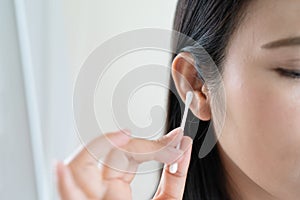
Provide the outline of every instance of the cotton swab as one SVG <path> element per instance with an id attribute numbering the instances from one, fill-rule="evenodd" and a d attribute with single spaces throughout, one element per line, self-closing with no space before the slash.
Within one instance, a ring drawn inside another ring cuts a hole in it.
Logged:
<path id="1" fill-rule="evenodd" d="M 184 113 L 181 123 L 180 127 L 181 127 L 183 131 L 185 126 L 185 125 L 188 112 L 188 110 L 192 101 L 193 97 L 193 93 L 190 91 L 189 90 L 186 94 L 185 106 Z M 174 163 L 170 166 L 169 171 L 170 173 L 175 174 L 177 171 L 178 167 L 178 163 Z M 180 149 L 180 142 L 176 147 L 176 149 Z"/>

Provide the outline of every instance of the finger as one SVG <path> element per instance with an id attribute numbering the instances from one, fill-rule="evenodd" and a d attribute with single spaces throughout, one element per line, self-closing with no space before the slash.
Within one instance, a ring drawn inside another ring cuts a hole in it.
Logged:
<path id="1" fill-rule="evenodd" d="M 57 185 L 60 196 L 62 200 L 83 200 L 87 199 L 83 192 L 80 189 L 76 184 L 70 171 L 69 168 L 62 163 L 60 162 L 58 162 L 56 166 Z"/>
<path id="2" fill-rule="evenodd" d="M 97 198 L 102 195 L 103 191 L 102 190 L 105 185 L 101 180 L 101 175 L 100 171 L 98 167 L 98 162 L 99 158 L 106 154 L 116 147 L 126 144 L 130 140 L 129 131 L 122 131 L 112 132 L 98 137 L 87 144 L 87 146 L 81 149 L 70 162 L 67 162 L 72 174 L 74 174 L 74 179 L 78 186 L 83 190 L 85 194 L 89 197 Z"/>
<path id="3" fill-rule="evenodd" d="M 177 144 L 179 143 L 183 136 L 183 132 L 181 128 L 177 128 L 161 138 L 157 140 L 133 139 L 125 145 L 120 149 L 115 149 L 109 153 L 102 164 L 102 173 L 103 179 L 107 180 L 119 178 L 125 181 L 130 182 L 134 176 L 133 173 L 135 173 L 137 169 L 139 164 L 143 162 L 154 160 L 164 163 L 171 163 L 178 159 L 183 153 L 183 151 L 179 149 L 176 149 Z"/>
<path id="4" fill-rule="evenodd" d="M 156 199 L 158 197 L 165 199 L 169 198 L 172 199 L 182 199 L 183 194 L 185 186 L 186 178 L 190 161 L 191 152 L 192 146 L 192 140 L 189 136 L 184 136 L 181 142 L 181 148 L 184 152 L 183 156 L 179 159 L 177 160 L 178 164 L 178 169 L 176 173 L 172 175 L 169 171 L 169 169 L 170 165 L 165 165 L 162 174 L 160 183 L 158 187 L 158 189 L 155 195 Z"/>
<path id="5" fill-rule="evenodd" d="M 183 135 L 183 129 L 181 127 L 177 127 L 179 128 L 176 128 L 171 131 L 167 134 L 157 140 L 157 142 L 159 142 L 166 145 L 167 146 L 173 146 L 173 147 L 177 146 L 178 142 L 179 144 L 181 140 Z"/>
<path id="6" fill-rule="evenodd" d="M 67 159 L 66 159 L 65 163 L 76 162 L 76 164 L 84 164 L 89 163 L 94 165 L 98 163 L 98 159 L 104 156 L 110 152 L 113 148 L 121 146 L 125 144 L 129 141 L 130 141 L 130 132 L 126 130 L 122 130 L 105 134 L 104 134 L 96 138 L 91 141 L 85 146 L 80 147 L 75 153 L 74 155 Z"/>
<path id="7" fill-rule="evenodd" d="M 173 162 L 180 157 L 183 153 L 183 151 L 175 148 L 180 142 L 183 136 L 183 131 L 180 127 L 173 130 L 166 135 L 165 135 L 157 140 L 153 140 L 135 139 L 131 140 L 127 145 L 126 143 L 127 156 L 138 163 L 147 162 L 145 161 L 155 160 L 163 163 L 167 163 L 168 164 Z"/>

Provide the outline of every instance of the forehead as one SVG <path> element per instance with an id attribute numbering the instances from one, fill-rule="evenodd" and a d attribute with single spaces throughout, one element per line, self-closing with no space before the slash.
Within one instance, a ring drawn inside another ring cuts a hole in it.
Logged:
<path id="1" fill-rule="evenodd" d="M 285 38 L 292 37 L 300 36 L 300 0 L 256 0 L 251 3 L 247 9 L 246 17 L 245 19 L 238 29 L 235 35 L 232 39 L 232 45 L 238 45 L 240 49 L 250 48 L 254 51 L 261 51 L 261 46 L 269 42 Z"/>

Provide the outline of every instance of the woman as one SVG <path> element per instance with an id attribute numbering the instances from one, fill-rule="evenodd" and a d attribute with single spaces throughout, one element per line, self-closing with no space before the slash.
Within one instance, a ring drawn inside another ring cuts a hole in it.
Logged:
<path id="1" fill-rule="evenodd" d="M 199 70 L 204 72 L 210 68 L 196 69 L 202 66 L 192 64 L 201 62 L 201 57 L 194 56 L 192 52 L 180 52 L 183 43 L 175 43 L 178 54 L 174 55 L 172 61 L 172 78 L 169 86 L 175 87 L 182 101 L 178 101 L 175 94 L 169 92 L 167 135 L 156 141 L 130 139 L 119 132 L 107 134 L 114 144 L 130 151 L 137 152 L 161 150 L 159 155 L 147 157 L 136 156 L 130 159 L 125 159 L 126 168 L 136 169 L 139 163 L 152 159 L 167 163 L 163 170 L 160 183 L 153 199 L 221 199 L 264 199 L 300 199 L 300 134 L 299 130 L 300 110 L 300 0 L 290 0 L 257 1 L 251 0 L 180 0 L 177 6 L 174 24 L 174 29 L 193 38 L 209 53 L 222 75 L 226 99 L 226 109 L 224 125 L 220 130 L 217 143 L 207 156 L 200 159 L 198 154 L 208 126 L 213 118 L 216 122 L 220 117 L 217 113 L 218 106 L 215 101 L 219 96 L 215 89 L 219 85 L 209 85 L 197 77 Z M 130 184 L 135 175 L 117 172 L 104 166 L 100 171 L 94 162 L 83 149 L 77 156 L 66 165 L 59 163 L 57 167 L 59 191 L 63 199 L 131 199 Z M 198 118 L 200 124 L 194 142 L 188 136 L 182 136 L 182 131 L 178 127 L 180 123 L 180 107 L 188 88 L 185 79 L 191 84 L 194 97 L 190 114 Z M 96 144 L 105 147 L 98 151 L 100 157 L 106 155 L 107 161 L 114 162 L 120 155 L 101 136 L 89 144 L 92 149 Z M 178 171 L 175 175 L 168 172 L 168 167 L 180 154 Z M 181 151 L 173 148 L 181 141 Z"/>

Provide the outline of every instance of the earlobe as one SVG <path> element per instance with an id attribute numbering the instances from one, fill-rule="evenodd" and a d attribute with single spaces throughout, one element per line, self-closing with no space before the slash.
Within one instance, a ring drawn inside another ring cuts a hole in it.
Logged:
<path id="1" fill-rule="evenodd" d="M 210 120 L 211 116 L 208 94 L 209 94 L 206 86 L 203 82 L 197 75 L 198 72 L 195 68 L 193 57 L 189 53 L 185 52 L 181 52 L 181 53 L 177 55 L 174 59 L 172 63 L 172 75 L 177 91 L 183 102 L 185 101 L 185 96 L 188 91 L 192 91 L 195 97 L 192 102 L 190 108 L 194 115 L 200 119 L 204 121 Z"/>

